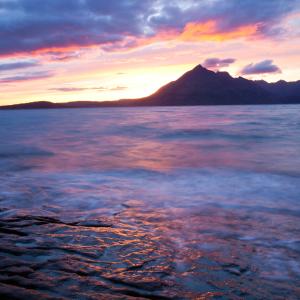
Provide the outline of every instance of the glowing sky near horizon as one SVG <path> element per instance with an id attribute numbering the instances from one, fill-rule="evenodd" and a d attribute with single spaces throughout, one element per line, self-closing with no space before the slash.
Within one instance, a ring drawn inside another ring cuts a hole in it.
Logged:
<path id="1" fill-rule="evenodd" d="M 46 100 L 56 102 L 83 100 L 111 100 L 123 98 L 135 98 L 149 95 L 167 82 L 174 80 L 200 62 L 209 69 L 227 71 L 233 76 L 243 76 L 249 79 L 263 79 L 269 81 L 285 80 L 292 81 L 300 79 L 300 1 L 296 0 L 201 0 L 172 1 L 160 0 L 115 0 L 107 1 L 97 0 L 0 0 L 0 105 Z"/>

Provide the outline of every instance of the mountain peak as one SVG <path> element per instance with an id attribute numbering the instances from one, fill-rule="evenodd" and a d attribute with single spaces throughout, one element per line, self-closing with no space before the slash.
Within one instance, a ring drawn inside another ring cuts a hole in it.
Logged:
<path id="1" fill-rule="evenodd" d="M 190 71 L 193 72 L 197 71 L 198 72 L 202 72 L 206 73 L 209 72 L 213 72 L 209 70 L 204 67 L 200 64 L 199 64 Z"/>
<path id="2" fill-rule="evenodd" d="M 187 73 L 194 73 L 206 75 L 218 75 L 219 77 L 226 78 L 232 78 L 232 77 L 228 72 L 224 71 L 213 71 L 208 69 L 204 67 L 200 64 Z"/>

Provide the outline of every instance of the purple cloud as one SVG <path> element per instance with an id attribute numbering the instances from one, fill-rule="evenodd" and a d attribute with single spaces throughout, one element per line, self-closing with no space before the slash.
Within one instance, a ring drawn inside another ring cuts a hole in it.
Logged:
<path id="1" fill-rule="evenodd" d="M 21 69 L 25 68 L 34 67 L 39 65 L 39 62 L 34 60 L 30 60 L 32 61 L 18 61 L 14 62 L 0 63 L 0 71 L 6 71 L 10 70 Z"/>
<path id="2" fill-rule="evenodd" d="M 228 66 L 236 61 L 236 59 L 232 58 L 221 59 L 217 58 L 207 58 L 202 64 L 202 66 L 206 68 L 217 69 Z"/>
<path id="3" fill-rule="evenodd" d="M 33 80 L 37 80 L 52 77 L 55 75 L 51 72 L 46 71 L 42 71 L 40 72 L 28 73 L 21 75 L 12 76 L 0 78 L 0 83 L 10 83 L 26 81 Z"/>
<path id="4" fill-rule="evenodd" d="M 107 50 L 114 50 L 114 46 L 126 48 L 139 46 L 136 40 L 152 37 L 165 30 L 170 30 L 180 33 L 189 22 L 206 22 L 213 19 L 216 23 L 217 29 L 220 33 L 230 31 L 246 25 L 254 24 L 258 26 L 258 33 L 265 36 L 280 34 L 280 22 L 285 16 L 299 8 L 299 1 L 291 0 L 278 0 L 274 1 L 266 0 L 213 0 L 190 0 L 186 1 L 176 0 L 172 1 L 162 0 L 120 0 L 116 1 L 74 0 L 8 0 L 0 2 L 0 55 L 12 55 L 18 53 L 27 53 L 40 50 L 49 51 L 53 50 L 65 51 L 72 47 L 73 49 L 87 46 L 98 45 Z M 71 57 L 57 56 L 58 60 L 68 59 Z"/>
<path id="5" fill-rule="evenodd" d="M 48 55 L 50 60 L 55 61 L 68 61 L 70 60 L 79 58 L 81 55 L 82 54 L 77 51 L 68 51 L 64 52 L 52 51 L 48 51 L 46 54 Z"/>
<path id="6" fill-rule="evenodd" d="M 109 91 L 119 91 L 127 89 L 127 87 L 121 86 L 118 86 L 114 87 L 77 87 L 66 87 L 50 88 L 49 90 L 53 91 L 66 92 L 79 92 L 89 90 L 95 90 L 100 92 Z"/>
<path id="7" fill-rule="evenodd" d="M 281 71 L 279 67 L 275 65 L 274 65 L 272 60 L 265 60 L 255 64 L 251 63 L 252 64 L 247 65 L 242 69 L 240 73 L 243 75 L 266 74 L 267 73 L 280 73 Z"/>

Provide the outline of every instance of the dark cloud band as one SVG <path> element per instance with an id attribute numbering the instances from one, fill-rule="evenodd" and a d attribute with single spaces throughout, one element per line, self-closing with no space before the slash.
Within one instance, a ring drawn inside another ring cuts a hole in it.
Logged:
<path id="1" fill-rule="evenodd" d="M 183 1 L 179 0 L 170 1 L 164 0 L 120 0 L 116 1 L 98 0 L 7 0 L 0 2 L 0 55 L 9 55 L 51 49 L 60 49 L 59 50 L 97 45 L 113 50 L 115 45 L 120 47 L 120 43 L 124 43 L 125 47 L 131 47 L 139 44 L 134 42 L 135 39 L 145 39 L 156 36 L 163 31 L 169 30 L 180 33 L 189 22 L 203 23 L 212 20 L 216 20 L 216 30 L 221 33 L 228 32 L 237 28 L 251 24 L 256 24 L 260 35 L 272 35 L 280 33 L 277 25 L 283 17 L 292 12 L 300 2 L 295 0 L 278 0 L 274 1 L 266 0 L 217 0 L 213 1 L 207 0 L 200 1 L 194 0 Z M 130 43 L 126 42 L 130 38 Z"/>

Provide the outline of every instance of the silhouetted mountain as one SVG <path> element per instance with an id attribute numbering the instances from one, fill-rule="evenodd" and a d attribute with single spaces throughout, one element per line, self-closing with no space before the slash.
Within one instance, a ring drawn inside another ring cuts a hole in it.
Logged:
<path id="1" fill-rule="evenodd" d="M 271 94 L 265 89 L 254 82 L 241 77 L 237 78 L 233 78 L 226 72 L 217 72 L 217 73 L 208 70 L 199 65 L 192 70 L 186 73 L 177 80 L 168 84 L 157 91 L 157 92 L 143 100 L 149 105 L 216 105 L 239 104 L 256 104 L 269 102 L 274 100 Z"/>
<path id="2" fill-rule="evenodd" d="M 300 103 L 300 81 L 292 82 L 287 82 L 282 80 L 275 83 L 269 83 L 263 80 L 257 81 L 252 81 L 241 77 L 235 78 L 231 77 L 227 72 L 214 72 L 206 69 L 200 65 L 184 74 L 177 80 L 169 83 L 150 96 L 138 99 L 99 102 L 95 101 L 81 101 L 65 103 L 37 102 L 0 107 L 0 109 L 22 109 L 45 108 L 72 108 L 95 107 L 143 106 L 174 106 L 197 105 L 232 105 L 255 104 L 287 104 Z"/>
<path id="3" fill-rule="evenodd" d="M 283 80 L 273 83 L 269 83 L 265 81 L 261 80 L 262 81 L 255 81 L 255 83 L 273 95 L 273 97 L 278 99 L 280 103 L 300 103 L 300 81 L 291 82 L 287 82 Z"/>
<path id="4" fill-rule="evenodd" d="M 60 104 L 47 101 L 40 101 L 36 102 L 32 102 L 19 104 L 10 105 L 6 106 L 1 106 L 0 109 L 38 109 L 36 108 L 41 109 L 57 108 L 57 105 L 61 105 Z"/>

